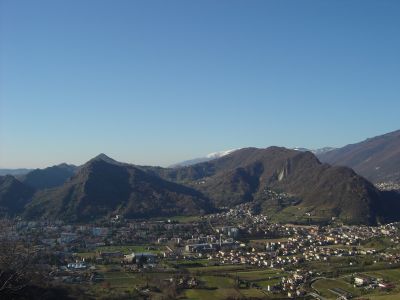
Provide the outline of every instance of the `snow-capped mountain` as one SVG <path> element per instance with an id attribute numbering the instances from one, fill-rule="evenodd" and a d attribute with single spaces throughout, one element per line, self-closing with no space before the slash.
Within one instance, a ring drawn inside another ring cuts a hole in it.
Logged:
<path id="1" fill-rule="evenodd" d="M 308 151 L 309 151 L 316 155 L 319 155 L 336 149 L 337 148 L 331 147 L 325 147 L 317 149 L 309 149 L 300 147 L 296 147 L 292 149 L 294 150 L 303 152 Z"/>
<path id="2" fill-rule="evenodd" d="M 318 156 L 318 155 L 331 151 L 337 149 L 333 147 L 322 147 L 324 148 L 320 148 L 318 149 L 312 150 L 312 154 L 313 153 Z"/>
<path id="3" fill-rule="evenodd" d="M 231 153 L 239 149 L 230 149 L 232 150 L 228 150 L 216 152 L 211 153 L 207 155 L 206 154 L 206 158 L 208 158 L 213 159 L 222 157 Z"/>
<path id="4" fill-rule="evenodd" d="M 216 152 L 210 153 L 208 154 L 204 157 L 196 158 L 189 160 L 183 161 L 169 166 L 170 168 L 174 168 L 188 166 L 203 162 L 209 161 L 215 159 L 225 156 L 239 149 L 229 149 L 231 150 L 227 150 Z"/>

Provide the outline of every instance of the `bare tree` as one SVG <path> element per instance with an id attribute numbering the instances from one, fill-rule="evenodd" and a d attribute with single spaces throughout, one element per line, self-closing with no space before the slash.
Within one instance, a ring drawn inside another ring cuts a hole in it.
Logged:
<path id="1" fill-rule="evenodd" d="M 32 277 L 30 274 L 31 268 L 31 263 L 34 254 L 31 249 L 27 244 L 20 240 L 13 229 L 13 224 L 10 220 L 0 220 L 0 298 L 13 296 L 17 294 L 28 285 Z"/>

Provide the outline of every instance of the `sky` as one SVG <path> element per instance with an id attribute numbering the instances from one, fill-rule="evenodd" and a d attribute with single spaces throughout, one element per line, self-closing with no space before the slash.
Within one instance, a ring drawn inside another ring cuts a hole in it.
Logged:
<path id="1" fill-rule="evenodd" d="M 118 160 L 131 163 L 164 166 L 217 151 L 251 146 L 258 147 L 278 146 L 316 148 L 327 146 L 337 147 L 356 142 L 400 128 L 400 0 L 277 1 L 229 1 L 77 0 L 0 0 L 0 168 L 45 167 L 63 162 L 81 164 L 102 152 Z"/>

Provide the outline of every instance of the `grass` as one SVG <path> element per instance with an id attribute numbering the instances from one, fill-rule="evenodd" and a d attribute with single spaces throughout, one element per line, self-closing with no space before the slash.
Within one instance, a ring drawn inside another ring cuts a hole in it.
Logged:
<path id="1" fill-rule="evenodd" d="M 260 290 L 252 288 L 250 289 L 240 289 L 240 292 L 244 297 L 249 298 L 257 298 L 264 299 L 266 296 L 266 294 Z"/>
<path id="2" fill-rule="evenodd" d="M 389 281 L 395 283 L 400 283 L 400 268 L 396 269 L 390 269 L 377 271 L 371 272 L 366 272 L 365 274 L 373 276 L 378 278 L 382 278 L 387 281 Z"/>
<path id="3" fill-rule="evenodd" d="M 126 292 L 134 292 L 136 286 L 143 285 L 144 281 L 139 275 L 121 271 L 117 271 L 115 272 L 106 272 L 102 273 L 104 277 L 103 281 L 89 286 L 90 294 L 96 298 L 100 297 L 109 296 Z"/>
<path id="4" fill-rule="evenodd" d="M 241 288 L 239 289 L 235 287 L 235 279 L 229 277 L 219 276 L 201 276 L 200 279 L 205 285 L 205 288 L 201 289 L 191 289 L 185 291 L 184 296 L 188 299 L 226 299 L 230 297 L 233 298 L 252 298 L 265 299 L 266 295 L 263 291 L 255 288 Z"/>
<path id="5" fill-rule="evenodd" d="M 263 280 L 255 282 L 257 285 L 263 288 L 267 288 L 269 286 L 273 286 L 278 284 L 281 280 L 280 278 L 274 278 L 276 279 L 264 280 Z"/>
<path id="6" fill-rule="evenodd" d="M 159 248 L 155 246 L 156 250 L 150 250 L 146 249 L 149 247 L 153 247 L 154 246 L 145 245 L 126 245 L 122 246 L 104 246 L 96 248 L 96 252 L 121 252 L 124 254 L 129 254 L 133 252 L 146 252 L 153 253 L 157 254 L 163 251 Z"/>
<path id="7" fill-rule="evenodd" d="M 111 287 L 129 288 L 142 282 L 141 278 L 137 275 L 126 272 L 108 272 L 104 274 L 104 281 L 110 283 Z"/>
<path id="8" fill-rule="evenodd" d="M 250 281 L 265 280 L 270 280 L 274 278 L 275 277 L 281 277 L 286 275 L 280 271 L 271 269 L 266 269 L 268 270 L 245 271 L 238 272 L 234 273 L 230 273 L 235 276 L 237 275 L 240 279 L 242 279 Z"/>
<path id="9" fill-rule="evenodd" d="M 196 300 L 211 299 L 219 300 L 226 299 L 230 297 L 233 298 L 237 298 L 241 297 L 241 295 L 236 289 L 230 288 L 228 289 L 218 289 L 214 290 L 198 289 L 191 289 L 186 291 L 185 294 L 186 299 Z"/>
<path id="10" fill-rule="evenodd" d="M 194 268 L 211 266 L 216 265 L 214 264 L 218 263 L 218 260 L 200 259 L 194 259 L 192 260 L 184 260 L 170 261 L 169 264 L 172 265 L 182 268 Z"/>
<path id="11" fill-rule="evenodd" d="M 202 276 L 198 279 L 205 284 L 205 289 L 192 289 L 185 292 L 186 297 L 190 299 L 225 299 L 231 297 L 238 298 L 242 296 L 238 289 L 235 288 L 235 280 L 232 278 L 221 276 Z"/>
<path id="12" fill-rule="evenodd" d="M 390 240 L 389 238 L 381 237 L 377 238 L 374 238 L 367 241 L 361 246 L 366 249 L 370 249 L 372 248 L 378 250 L 383 250 L 385 249 L 393 246 L 393 244 Z"/>
<path id="13" fill-rule="evenodd" d="M 307 207 L 296 205 L 290 205 L 282 209 L 278 207 L 272 208 L 266 208 L 266 213 L 270 213 L 273 221 L 283 223 L 287 223 L 287 220 L 292 220 L 292 223 L 305 224 L 327 223 L 331 221 L 329 212 L 324 210 L 318 211 L 311 207 Z M 311 216 L 307 216 L 306 213 L 311 211 L 312 209 L 313 211 Z"/>
<path id="14" fill-rule="evenodd" d="M 337 295 L 328 290 L 331 289 L 336 288 L 340 288 L 351 293 L 355 296 L 359 296 L 360 292 L 350 284 L 341 279 L 337 278 L 339 279 L 322 279 L 318 280 L 314 283 L 313 283 L 312 287 L 318 291 L 321 295 L 330 299 L 336 299 Z"/>
<path id="15" fill-rule="evenodd" d="M 175 216 L 169 217 L 155 218 L 152 220 L 163 221 L 169 221 L 167 220 L 175 221 L 181 223 L 190 223 L 197 222 L 201 220 L 201 216 L 196 215 L 194 216 Z"/>
<path id="16" fill-rule="evenodd" d="M 235 284 L 235 280 L 232 278 L 221 276 L 201 276 L 200 279 L 201 281 L 205 282 L 208 287 L 221 289 L 226 288 L 233 288 Z"/>
<path id="17" fill-rule="evenodd" d="M 400 299 L 400 291 L 399 293 L 384 295 L 367 295 L 363 297 L 366 297 L 367 299 L 374 300 L 396 300 Z"/>
<path id="18" fill-rule="evenodd" d="M 237 270 L 238 271 L 245 270 L 251 268 L 251 267 L 244 265 L 221 265 L 219 266 L 211 266 L 195 267 L 191 267 L 187 268 L 188 271 L 192 273 L 199 272 L 203 273 L 214 272 L 225 272 Z"/>

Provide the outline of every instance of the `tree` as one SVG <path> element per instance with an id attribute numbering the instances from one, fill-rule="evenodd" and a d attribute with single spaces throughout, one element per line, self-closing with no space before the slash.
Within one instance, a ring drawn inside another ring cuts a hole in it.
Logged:
<path id="1" fill-rule="evenodd" d="M 26 243 L 19 240 L 13 230 L 13 224 L 7 220 L 1 220 L 0 223 L 0 298 L 6 298 L 20 293 L 29 283 L 32 277 L 29 273 L 32 271 L 31 262 L 34 257 L 34 254 Z"/>

